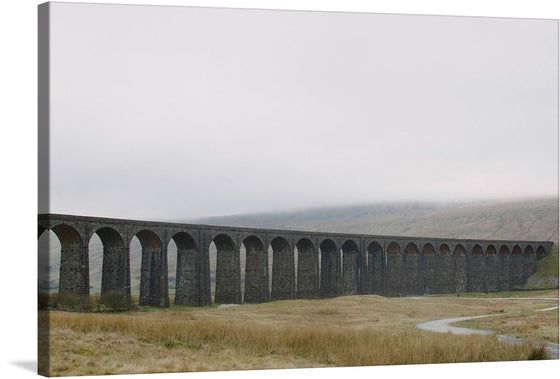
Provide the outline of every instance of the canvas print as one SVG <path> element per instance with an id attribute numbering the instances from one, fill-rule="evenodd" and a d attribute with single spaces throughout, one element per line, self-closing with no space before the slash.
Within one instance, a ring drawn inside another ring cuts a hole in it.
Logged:
<path id="1" fill-rule="evenodd" d="M 558 20 L 440 16 L 48 2 L 38 7 L 39 47 L 38 372 L 45 376 L 61 376 L 367 366 L 558 359 Z"/>

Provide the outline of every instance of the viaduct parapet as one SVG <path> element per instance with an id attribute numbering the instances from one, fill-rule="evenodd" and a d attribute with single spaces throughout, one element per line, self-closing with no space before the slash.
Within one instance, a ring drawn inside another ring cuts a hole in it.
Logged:
<path id="1" fill-rule="evenodd" d="M 53 214 L 39 214 L 38 219 L 39 236 L 46 230 L 52 230 L 61 242 L 61 255 L 59 293 L 89 296 L 89 240 L 96 233 L 103 243 L 103 256 L 101 296 L 110 292 L 120 292 L 127 296 L 131 296 L 129 247 L 133 236 L 137 237 L 142 247 L 142 255 L 139 304 L 168 308 L 169 302 L 167 248 L 172 239 L 177 247 L 177 262 L 175 304 L 197 306 L 204 306 L 213 303 L 254 303 L 297 298 L 312 299 L 358 294 L 377 294 L 385 296 L 401 296 L 442 293 L 475 292 L 492 292 L 513 289 L 515 285 L 522 284 L 536 271 L 536 261 L 547 255 L 554 243 L 549 241 L 480 240 L 391 236 L 280 230 L 158 222 Z M 211 283 L 209 249 L 212 241 L 217 249 L 214 300 L 211 295 Z M 240 250 L 243 245 L 246 252 L 245 268 L 240 265 Z M 245 271 L 244 293 L 241 292 L 241 269 Z M 269 247 L 272 251 L 271 273 L 269 269 Z"/>

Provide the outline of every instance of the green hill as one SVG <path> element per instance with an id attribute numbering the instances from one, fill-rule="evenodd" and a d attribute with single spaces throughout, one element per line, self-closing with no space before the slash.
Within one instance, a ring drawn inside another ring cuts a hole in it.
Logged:
<path id="1" fill-rule="evenodd" d="M 553 240 L 558 243 L 558 198 L 537 199 L 514 201 L 462 203 L 384 203 L 345 207 L 319 208 L 288 212 L 239 215 L 188 220 L 190 222 L 206 224 L 332 232 L 363 233 L 367 234 L 459 238 Z"/>

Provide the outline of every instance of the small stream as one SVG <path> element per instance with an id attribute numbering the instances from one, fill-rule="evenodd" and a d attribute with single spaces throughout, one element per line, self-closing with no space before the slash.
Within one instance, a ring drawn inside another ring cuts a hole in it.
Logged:
<path id="1" fill-rule="evenodd" d="M 495 331 L 474 329 L 455 326 L 451 325 L 457 322 L 482 318 L 503 315 L 503 313 L 498 314 L 494 314 L 473 316 L 452 318 L 431 321 L 418 324 L 415 327 L 419 329 L 439 333 L 450 333 L 458 335 L 489 335 L 495 333 Z M 533 341 L 533 345 L 537 345 L 545 344 L 547 352 L 552 359 L 559 359 L 559 344 L 540 341 Z M 498 335 L 497 340 L 502 342 L 513 343 L 523 343 L 524 339 L 503 335 Z M 548 308 L 536 310 L 536 311 L 541 312 L 554 310 L 560 308 L 557 306 Z M 548 300 L 559 300 L 557 299 L 545 299 Z"/>

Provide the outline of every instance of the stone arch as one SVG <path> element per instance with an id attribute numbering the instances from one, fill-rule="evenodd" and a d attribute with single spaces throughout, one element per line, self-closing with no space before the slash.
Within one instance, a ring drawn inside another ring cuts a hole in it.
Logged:
<path id="1" fill-rule="evenodd" d="M 405 288 L 407 295 L 419 295 L 423 293 L 422 287 L 421 272 L 421 259 L 419 250 L 416 244 L 411 242 L 406 245 L 405 250 L 404 258 Z"/>
<path id="2" fill-rule="evenodd" d="M 174 304 L 179 305 L 196 306 L 201 305 L 201 255 L 197 244 L 193 236 L 186 232 L 181 231 L 174 234 L 170 239 L 175 243 L 177 251 L 175 286 L 175 293 Z"/>
<path id="3" fill-rule="evenodd" d="M 403 280 L 402 269 L 403 269 L 401 248 L 397 242 L 391 242 L 387 248 L 387 269 L 386 273 L 387 277 L 387 292 L 386 292 L 388 296 L 402 296 L 404 291 L 403 290 Z"/>
<path id="4" fill-rule="evenodd" d="M 245 272 L 245 278 L 244 297 L 243 301 L 249 303 L 257 303 L 266 302 L 268 299 L 268 279 L 267 256 L 265 247 L 261 239 L 254 235 L 250 235 L 242 241 L 246 251 Z"/>
<path id="5" fill-rule="evenodd" d="M 314 245 L 310 239 L 306 238 L 302 238 L 295 244 L 298 251 L 297 279 L 297 298 L 310 299 L 318 298 L 319 294 L 319 271 L 318 254 Z"/>
<path id="6" fill-rule="evenodd" d="M 462 244 L 457 244 L 454 249 L 453 256 L 454 254 L 455 264 L 454 276 L 455 282 L 455 291 L 458 293 L 468 292 L 468 275 L 467 277 L 468 267 L 466 249 Z"/>
<path id="7" fill-rule="evenodd" d="M 240 304 L 242 300 L 241 298 L 240 279 L 240 261 L 239 252 L 233 240 L 229 235 L 224 234 L 220 234 L 214 237 L 212 241 L 216 248 L 216 261 L 215 294 L 215 303 L 235 303 Z"/>
<path id="8" fill-rule="evenodd" d="M 381 295 L 385 295 L 385 264 L 383 250 L 380 244 L 376 241 L 372 241 L 367 248 L 368 276 L 367 274 L 368 282 L 368 293 L 372 293 Z"/>
<path id="9" fill-rule="evenodd" d="M 471 252 L 470 270 L 471 276 L 471 285 L 470 292 L 486 292 L 485 278 L 484 271 L 484 252 L 480 244 L 475 244 L 472 249 Z"/>
<path id="10" fill-rule="evenodd" d="M 340 294 L 340 255 L 336 243 L 330 239 L 325 239 L 320 244 L 321 265 L 320 284 L 320 296 L 324 298 L 335 297 Z"/>
<path id="11" fill-rule="evenodd" d="M 118 231 L 110 227 L 100 227 L 95 232 L 102 242 L 103 248 L 102 278 L 101 281 L 101 301 L 103 301 L 104 296 L 111 293 L 121 293 L 130 299 L 131 292 L 130 283 L 129 252 L 128 246 L 125 246 L 124 240 Z"/>
<path id="12" fill-rule="evenodd" d="M 59 224 L 51 229 L 57 236 L 60 242 L 62 248 L 69 247 L 76 247 L 78 248 L 82 246 L 82 239 L 79 233 L 71 226 L 64 224 Z"/>
<path id="13" fill-rule="evenodd" d="M 454 259 L 454 255 L 452 255 L 449 246 L 444 243 L 439 246 L 438 250 L 437 291 L 439 293 L 451 293 L 455 292 L 454 267 L 455 260 Z"/>
<path id="14" fill-rule="evenodd" d="M 422 272 L 423 294 L 432 294 L 437 293 L 436 262 L 436 255 L 434 246 L 430 243 L 425 243 L 422 248 L 422 256 L 421 254 L 422 262 L 421 266 L 422 268 Z"/>
<path id="15" fill-rule="evenodd" d="M 342 293 L 345 295 L 353 295 L 361 293 L 360 289 L 361 275 L 359 262 L 360 258 L 360 252 L 357 244 L 352 240 L 348 240 L 343 243 L 341 250 L 342 250 Z"/>
<path id="16" fill-rule="evenodd" d="M 494 292 L 498 291 L 498 287 L 499 267 L 497 251 L 495 245 L 489 244 L 486 249 L 485 254 L 485 274 L 486 290 L 489 292 Z"/>
<path id="17" fill-rule="evenodd" d="M 271 301 L 279 300 L 293 299 L 295 292 L 295 276 L 294 253 L 289 243 L 285 238 L 278 236 L 272 240 L 270 244 L 273 253 L 272 272 L 272 276 Z"/>

